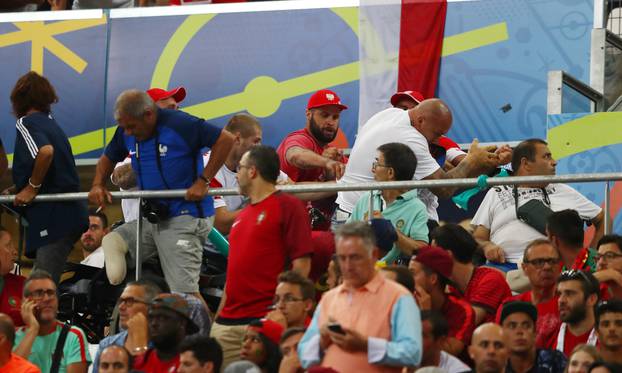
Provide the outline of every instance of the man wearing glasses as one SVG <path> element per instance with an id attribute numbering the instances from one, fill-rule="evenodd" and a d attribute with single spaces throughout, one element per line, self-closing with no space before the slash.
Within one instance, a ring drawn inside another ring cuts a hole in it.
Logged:
<path id="1" fill-rule="evenodd" d="M 274 300 L 274 310 L 265 317 L 283 325 L 284 330 L 293 327 L 298 327 L 307 328 L 311 321 L 310 313 L 313 309 L 315 298 L 315 290 L 314 285 L 310 280 L 296 272 L 292 271 L 288 271 L 279 275 Z"/>
<path id="2" fill-rule="evenodd" d="M 119 321 L 122 331 L 116 334 L 107 337 L 100 341 L 99 347 L 94 360 L 93 373 L 98 373 L 99 359 L 101 354 L 108 346 L 113 345 L 124 346 L 133 356 L 142 353 L 141 348 L 147 345 L 148 340 L 147 329 L 148 331 L 147 318 L 148 308 L 150 304 L 161 291 L 156 285 L 148 281 L 139 281 L 135 282 L 130 282 L 125 288 L 118 301 L 119 309 Z"/>
<path id="3" fill-rule="evenodd" d="M 601 284 L 601 298 L 606 300 L 612 298 L 620 299 L 622 296 L 622 236 L 613 234 L 604 236 L 598 241 L 597 248 L 597 254 L 595 258 L 597 265 L 597 271 L 593 274 Z"/>
<path id="4" fill-rule="evenodd" d="M 52 356 L 56 350 L 56 346 L 65 324 L 57 320 L 58 306 L 58 300 L 56 292 L 56 286 L 50 274 L 42 270 L 34 270 L 25 282 L 22 306 L 22 314 L 26 325 L 16 331 L 14 353 L 28 360 L 39 367 L 44 372 L 50 372 L 53 362 Z M 72 325 L 67 332 L 59 363 L 58 372 L 86 373 L 91 361 L 86 338 L 82 330 Z"/>
<path id="5" fill-rule="evenodd" d="M 537 308 L 538 316 L 536 323 L 536 338 L 535 342 L 537 348 L 545 348 L 556 335 L 557 330 L 561 322 L 559 318 L 558 298 L 556 294 L 556 281 L 560 272 L 560 257 L 558 252 L 548 239 L 537 239 L 528 244 L 527 248 L 525 249 L 521 266 L 530 284 L 531 290 L 522 293 L 504 300 L 504 304 L 513 301 L 519 301 L 531 303 Z M 503 306 L 498 309 L 496 319 L 499 323 Z"/>

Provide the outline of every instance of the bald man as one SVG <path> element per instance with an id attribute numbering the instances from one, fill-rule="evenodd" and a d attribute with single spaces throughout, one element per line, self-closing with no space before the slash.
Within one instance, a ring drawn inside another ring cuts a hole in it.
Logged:
<path id="1" fill-rule="evenodd" d="M 40 373 L 41 372 L 39 368 L 25 359 L 17 355 L 12 353 L 12 349 L 15 338 L 15 330 L 12 318 L 3 313 L 0 313 L 0 372 Z"/>
<path id="2" fill-rule="evenodd" d="M 351 152 L 344 175 L 339 182 L 344 184 L 373 182 L 372 166 L 377 148 L 385 143 L 396 142 L 404 143 L 414 151 L 417 159 L 417 164 L 414 180 L 461 178 L 478 176 L 508 161 L 507 153 L 512 151 L 508 148 L 500 148 L 495 152 L 494 148 L 481 148 L 475 139 L 468 154 L 457 166 L 448 172 L 444 171 L 430 153 L 429 144 L 437 142 L 439 138 L 447 133 L 451 127 L 453 118 L 450 108 L 440 99 L 427 99 L 408 111 L 397 108 L 389 108 L 374 115 L 360 130 Z M 457 188 L 420 189 L 419 196 L 426 206 L 429 220 L 437 223 L 438 217 L 436 210 L 438 204 L 437 197 L 449 198 Z M 357 201 L 364 192 L 340 192 L 337 199 L 338 209 L 334 218 L 337 223 L 344 221 L 349 217 Z"/>
<path id="3" fill-rule="evenodd" d="M 493 323 L 486 323 L 479 326 L 474 332 L 469 349 L 469 356 L 474 362 L 475 368 L 472 372 L 476 373 L 505 373 L 509 354 L 506 337 L 501 326 Z"/>

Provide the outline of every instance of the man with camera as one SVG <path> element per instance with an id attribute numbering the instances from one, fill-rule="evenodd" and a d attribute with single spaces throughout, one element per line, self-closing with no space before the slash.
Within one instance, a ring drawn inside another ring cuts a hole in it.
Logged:
<path id="1" fill-rule="evenodd" d="M 119 125 L 112 140 L 99 160 L 89 197 L 91 203 L 101 206 L 111 202 L 111 196 L 105 185 L 116 163 L 122 161 L 129 153 L 140 190 L 163 190 L 186 189 L 185 198 L 149 199 L 144 201 L 143 210 L 144 222 L 140 256 L 142 260 L 158 254 L 166 280 L 172 291 L 193 294 L 199 297 L 198 286 L 203 244 L 212 226 L 214 210 L 212 197 L 206 196 L 210 181 L 223 164 L 233 143 L 233 135 L 200 119 L 180 111 L 158 108 L 147 93 L 137 90 L 126 90 L 118 97 L 115 106 L 115 116 Z M 126 270 L 124 255 L 129 252 L 132 264 L 135 256 L 136 221 L 125 224 L 104 237 L 103 244 L 106 260 L 107 275 L 112 284 L 118 284 L 125 278 Z M 203 169 L 201 149 L 205 147 L 210 147 L 212 151 L 209 163 Z"/>

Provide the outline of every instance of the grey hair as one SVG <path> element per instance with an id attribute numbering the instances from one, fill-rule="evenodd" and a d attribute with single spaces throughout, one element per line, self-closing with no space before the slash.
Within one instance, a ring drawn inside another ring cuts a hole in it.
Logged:
<path id="1" fill-rule="evenodd" d="M 29 290 L 29 286 L 32 281 L 37 280 L 44 280 L 42 279 L 50 280 L 56 287 L 56 284 L 53 279 L 52 275 L 48 272 L 44 270 L 40 269 L 34 269 L 30 274 L 26 280 L 24 284 L 23 293 L 23 297 L 31 296 L 31 292 Z"/>
<path id="2" fill-rule="evenodd" d="M 354 221 L 341 225 L 335 232 L 335 240 L 336 242 L 341 239 L 347 237 L 360 237 L 363 241 L 364 246 L 370 254 L 370 256 L 376 246 L 376 238 L 373 230 L 370 225 L 366 222 L 360 221 Z"/>
<path id="3" fill-rule="evenodd" d="M 142 91 L 134 89 L 130 89 L 122 92 L 118 97 L 115 104 L 115 120 L 119 121 L 119 118 L 123 115 L 131 118 L 140 119 L 148 111 L 156 111 L 157 107 L 155 103 L 148 94 Z"/>
<path id="4" fill-rule="evenodd" d="M 144 288 L 145 293 L 144 297 L 146 302 L 151 303 L 162 291 L 160 287 L 155 283 L 151 281 L 142 279 L 144 280 L 133 281 L 128 283 L 126 287 L 132 286 L 136 286 Z"/>

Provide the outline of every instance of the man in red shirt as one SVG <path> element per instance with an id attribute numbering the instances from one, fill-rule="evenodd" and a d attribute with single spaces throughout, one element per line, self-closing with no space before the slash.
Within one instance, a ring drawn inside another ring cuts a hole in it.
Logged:
<path id="1" fill-rule="evenodd" d="M 601 297 L 603 300 L 611 298 L 622 299 L 622 236 L 613 234 L 603 236 L 599 241 L 597 245 L 597 271 L 593 274 L 601 284 Z"/>
<path id="2" fill-rule="evenodd" d="M 156 373 L 166 373 L 178 371 L 180 361 L 180 345 L 186 336 L 196 333 L 200 330 L 190 318 L 190 308 L 186 300 L 178 294 L 163 293 L 157 296 L 150 307 L 148 317 L 149 338 L 154 347 L 142 346 L 135 349 L 134 354 L 142 350 L 142 354 L 136 356 L 133 366 L 134 370 Z"/>
<path id="3" fill-rule="evenodd" d="M 597 335 L 594 327 L 595 325 L 594 307 L 599 299 L 599 283 L 589 271 L 572 270 L 562 272 L 557 281 L 557 293 L 559 298 L 558 303 L 561 322 L 555 337 L 547 348 L 553 348 L 563 352 L 568 358 L 573 350 L 578 344 L 586 344 L 595 346 L 598 341 Z"/>
<path id="4" fill-rule="evenodd" d="M 211 329 L 211 335 L 223 346 L 224 366 L 239 358 L 239 353 L 247 325 L 252 321 L 264 317 L 273 303 L 278 276 L 291 262 L 291 268 L 306 277 L 310 271 L 312 249 L 310 224 L 303 203 L 296 197 L 277 191 L 275 186 L 279 171 L 279 157 L 272 147 L 258 145 L 245 153 L 239 163 L 237 177 L 240 193 L 249 198 L 249 203 L 239 214 L 233 224 L 229 236 L 230 242 L 225 293 L 221 302 L 222 309 L 218 315 Z"/>
<path id="5" fill-rule="evenodd" d="M 339 129 L 340 112 L 348 108 L 342 104 L 338 95 L 330 90 L 324 89 L 316 92 L 309 99 L 306 111 L 306 121 L 305 128 L 292 132 L 285 137 L 277 149 L 280 160 L 280 168 L 295 182 L 318 182 L 331 181 L 341 178 L 345 169 L 345 159 L 340 149 L 328 146 L 336 137 Z M 312 202 L 312 206 L 321 211 L 326 219 L 326 224 L 323 225 L 321 230 L 327 230 L 330 225 L 330 220 L 335 208 L 335 195 Z"/>
<path id="6" fill-rule="evenodd" d="M 475 314 L 471 306 L 465 301 L 444 292 L 445 288 L 452 273 L 453 264 L 450 254 L 441 248 L 432 246 L 427 246 L 420 249 L 416 255 L 412 257 L 409 266 L 414 275 L 416 292 L 415 296 L 420 309 L 438 312 L 447 320 L 449 327 L 448 337 L 443 342 L 442 349 L 455 356 L 460 355 L 465 347 L 469 345 L 471 336 L 474 329 Z"/>
<path id="7" fill-rule="evenodd" d="M 583 247 L 584 239 L 584 221 L 577 211 L 569 209 L 553 212 L 547 219 L 546 231 L 549 239 L 558 251 L 561 257 L 564 270 L 570 269 L 596 272 L 596 258 L 597 252 L 589 247 Z M 597 238 L 593 240 L 594 248 L 603 233 L 602 223 L 597 229 L 596 234 Z"/>
<path id="8" fill-rule="evenodd" d="M 476 325 L 486 322 L 493 322 L 496 311 L 504 299 L 511 296 L 511 291 L 502 273 L 498 270 L 486 267 L 475 267 L 471 260 L 478 246 L 474 238 L 463 228 L 456 224 L 447 224 L 437 228 L 434 232 L 432 244 L 440 247 L 451 252 L 453 259 L 453 268 L 450 280 L 454 283 L 454 294 L 460 296 L 472 306 L 475 313 L 475 321 Z"/>
<path id="9" fill-rule="evenodd" d="M 556 249 L 552 246 L 551 242 L 545 239 L 538 239 L 533 241 L 526 247 L 522 262 L 522 268 L 530 283 L 531 290 L 505 299 L 503 303 L 514 301 L 521 301 L 530 303 L 537 307 L 538 315 L 536 325 L 536 348 L 546 348 L 556 336 L 557 331 L 561 322 L 559 318 L 558 299 L 556 295 L 556 281 L 560 272 L 560 256 Z M 497 310 L 496 322 L 500 323 L 500 318 L 502 307 Z"/>
<path id="10" fill-rule="evenodd" d="M 6 314 L 11 317 L 15 326 L 20 326 L 24 325 L 21 315 L 21 301 L 24 285 L 25 278 L 21 276 L 10 273 L 14 266 L 17 255 L 10 233 L 2 227 L 0 227 L 0 312 Z"/>
<path id="11" fill-rule="evenodd" d="M 12 350 L 15 338 L 15 329 L 12 320 L 8 315 L 0 313 L 0 372 L 25 373 L 40 373 L 41 371 L 38 367 L 22 357 L 12 353 Z"/>
<path id="12" fill-rule="evenodd" d="M 311 318 L 309 314 L 313 309 L 315 301 L 315 288 L 313 283 L 307 278 L 294 271 L 288 271 L 279 275 L 278 280 L 278 284 L 275 291 L 274 302 L 274 310 L 267 315 L 266 318 L 281 324 L 286 329 L 293 327 L 300 327 L 305 328 L 311 323 Z"/>

